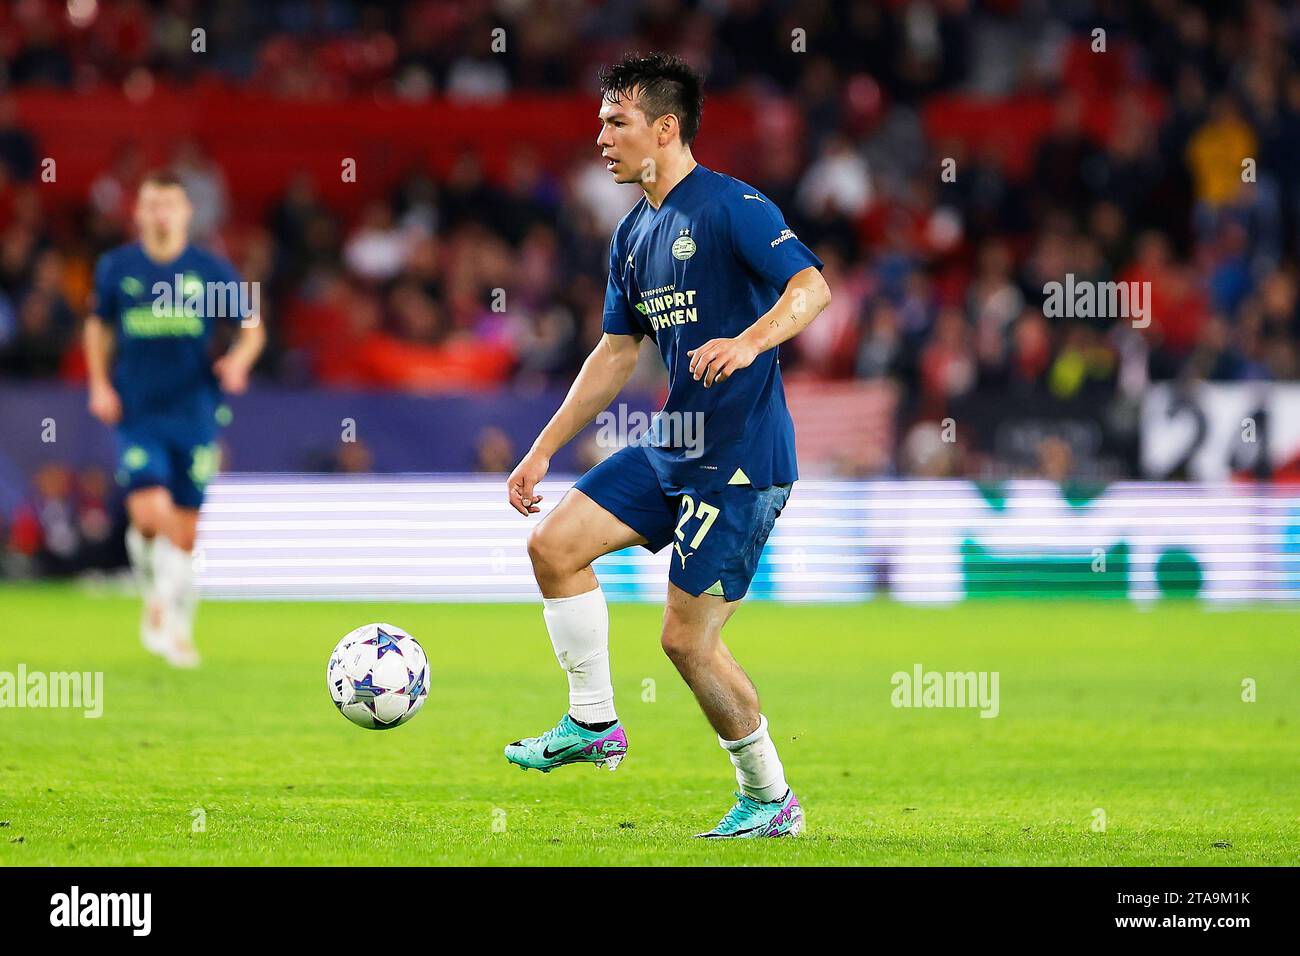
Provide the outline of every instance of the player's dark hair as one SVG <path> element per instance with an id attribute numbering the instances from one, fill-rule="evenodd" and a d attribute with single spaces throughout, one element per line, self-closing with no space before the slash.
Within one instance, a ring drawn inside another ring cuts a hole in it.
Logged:
<path id="1" fill-rule="evenodd" d="M 670 112 L 678 118 L 683 145 L 690 146 L 699 132 L 703 98 L 701 77 L 693 68 L 678 56 L 660 53 L 653 53 L 648 55 L 628 54 L 617 63 L 599 73 L 600 90 L 604 100 L 617 101 L 639 90 L 639 107 L 649 124 Z"/>
<path id="2" fill-rule="evenodd" d="M 146 185 L 151 185 L 157 187 L 175 187 L 185 189 L 183 182 L 176 173 L 170 170 L 162 169 L 148 172 L 140 181 L 141 189 Z"/>

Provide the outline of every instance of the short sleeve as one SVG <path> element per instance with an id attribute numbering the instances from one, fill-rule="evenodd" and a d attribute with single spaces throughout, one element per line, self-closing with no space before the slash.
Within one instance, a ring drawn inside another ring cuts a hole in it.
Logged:
<path id="1" fill-rule="evenodd" d="M 791 277 L 809 267 L 821 268 L 824 264 L 788 227 L 779 209 L 767 198 L 756 192 L 728 195 L 723 201 L 732 246 L 737 257 L 751 270 L 779 290 L 783 290 Z"/>
<path id="2" fill-rule="evenodd" d="M 603 313 L 603 331 L 610 334 L 641 335 L 645 333 L 629 303 L 623 285 L 621 272 L 623 264 L 619 259 L 616 240 L 611 240 L 609 271 Z"/>
<path id="3" fill-rule="evenodd" d="M 115 294 L 116 290 L 113 281 L 112 258 L 108 255 L 101 255 L 96 265 L 93 280 L 93 296 L 90 306 L 90 314 L 99 316 L 105 323 L 116 324 L 119 318 Z"/>
<path id="4" fill-rule="evenodd" d="M 242 310 L 248 310 L 250 314 L 257 311 L 260 304 L 253 296 L 253 287 L 251 283 L 247 289 L 240 285 L 240 276 L 234 266 L 225 258 L 218 256 L 212 256 L 212 268 L 216 274 L 214 278 L 225 287 L 236 290 L 233 298 L 228 297 L 224 300 L 230 303 L 236 308 L 223 310 L 222 318 L 231 325 L 239 326 L 243 319 Z"/>

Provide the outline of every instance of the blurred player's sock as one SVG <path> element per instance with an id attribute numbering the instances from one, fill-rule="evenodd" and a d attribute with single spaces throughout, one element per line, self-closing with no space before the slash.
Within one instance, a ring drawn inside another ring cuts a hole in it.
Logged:
<path id="1" fill-rule="evenodd" d="M 126 547 L 131 568 L 141 594 L 147 597 L 154 591 L 155 585 L 153 561 L 153 539 L 145 537 L 139 529 L 132 525 L 126 531 Z"/>
<path id="2" fill-rule="evenodd" d="M 154 543 L 154 570 L 158 593 L 166 608 L 165 618 L 167 631 L 164 654 L 169 662 L 176 666 L 195 667 L 199 661 L 192 639 L 193 625 L 197 602 L 193 586 L 192 554 L 176 546 L 170 539 L 160 535 Z"/>
<path id="3" fill-rule="evenodd" d="M 126 546 L 130 565 L 142 598 L 143 606 L 140 628 L 141 639 L 146 649 L 153 653 L 163 653 L 166 636 L 164 628 L 165 609 L 158 593 L 154 562 L 154 539 L 145 537 L 139 529 L 132 525 L 128 527 L 126 534 Z"/>
<path id="4" fill-rule="evenodd" d="M 588 723 L 596 723 L 616 720 L 608 651 L 608 610 L 602 589 L 598 587 L 588 593 L 562 598 L 544 598 L 544 618 L 558 661 L 568 674 L 570 690 L 570 717 Z"/>
<path id="5" fill-rule="evenodd" d="M 719 737 L 719 743 L 727 751 L 736 770 L 736 777 L 742 791 L 757 800 L 764 802 L 771 802 L 781 799 L 789 789 L 784 776 L 784 771 L 775 747 L 768 733 L 768 721 L 760 713 L 760 724 L 754 732 L 739 740 L 731 741 Z"/>

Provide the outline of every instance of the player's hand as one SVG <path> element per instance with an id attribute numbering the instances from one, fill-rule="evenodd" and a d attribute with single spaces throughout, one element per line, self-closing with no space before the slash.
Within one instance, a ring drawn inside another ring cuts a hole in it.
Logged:
<path id="1" fill-rule="evenodd" d="M 104 383 L 90 386 L 88 408 L 92 415 L 106 425 L 114 425 L 122 418 L 122 410 L 120 397 L 111 384 Z"/>
<path id="2" fill-rule="evenodd" d="M 508 478 L 508 494 L 510 505 L 523 515 L 536 513 L 540 510 L 537 503 L 544 499 L 542 495 L 534 495 L 535 486 L 545 477 L 549 469 L 550 458 L 534 450 L 529 452 L 517 466 Z"/>
<path id="3" fill-rule="evenodd" d="M 213 370 L 219 381 L 223 391 L 228 394 L 242 394 L 247 391 L 249 379 L 249 369 L 247 364 L 227 354 L 214 361 Z"/>
<path id="4" fill-rule="evenodd" d="M 690 371 L 696 381 L 703 379 L 704 388 L 708 388 L 711 384 L 724 381 L 737 371 L 751 365 L 759 352 L 741 337 L 711 339 L 697 349 L 689 350 L 686 354 L 691 357 Z"/>

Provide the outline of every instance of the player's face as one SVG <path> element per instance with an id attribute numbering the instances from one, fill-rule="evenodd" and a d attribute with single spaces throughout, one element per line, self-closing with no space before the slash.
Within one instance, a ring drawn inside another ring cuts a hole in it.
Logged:
<path id="1" fill-rule="evenodd" d="M 596 142 L 616 183 L 629 183 L 640 182 L 647 172 L 653 170 L 653 160 L 658 147 L 655 131 L 638 106 L 638 97 L 634 94 L 617 101 L 603 100 L 599 114 L 601 130 Z"/>
<path id="2" fill-rule="evenodd" d="M 142 236 L 151 241 L 173 241 L 187 234 L 192 212 L 192 207 L 183 189 L 177 186 L 165 186 L 147 183 L 140 189 L 135 212 L 136 223 Z"/>

